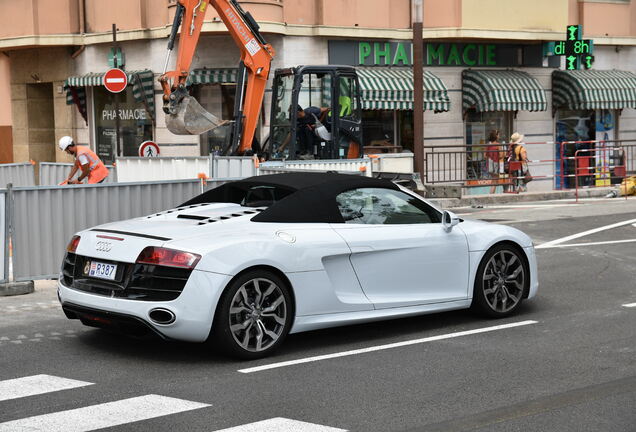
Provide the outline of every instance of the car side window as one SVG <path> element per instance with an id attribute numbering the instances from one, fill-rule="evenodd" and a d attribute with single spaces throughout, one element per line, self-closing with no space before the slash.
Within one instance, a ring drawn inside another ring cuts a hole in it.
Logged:
<path id="1" fill-rule="evenodd" d="M 336 197 L 337 205 L 345 223 L 356 224 L 408 224 L 441 223 L 441 217 L 439 212 L 420 200 L 401 191 L 391 189 L 375 188 L 360 188 L 342 192 Z"/>

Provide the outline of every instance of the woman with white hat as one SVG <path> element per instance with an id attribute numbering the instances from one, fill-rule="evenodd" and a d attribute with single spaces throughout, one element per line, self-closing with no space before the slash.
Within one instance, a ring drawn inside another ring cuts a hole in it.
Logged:
<path id="1" fill-rule="evenodd" d="M 524 135 L 517 132 L 512 134 L 510 141 L 509 156 L 510 161 L 519 162 L 514 170 L 511 166 L 510 172 L 513 177 L 513 185 L 515 185 L 515 191 L 518 192 L 527 191 L 526 183 L 530 181 L 531 179 L 528 168 L 528 162 L 527 151 L 523 142 Z"/>

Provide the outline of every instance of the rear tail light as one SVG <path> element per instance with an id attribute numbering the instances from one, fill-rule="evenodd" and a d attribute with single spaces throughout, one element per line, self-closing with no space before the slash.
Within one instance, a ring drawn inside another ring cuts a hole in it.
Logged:
<path id="1" fill-rule="evenodd" d="M 139 255 L 135 263 L 174 267 L 188 269 L 193 269 L 201 258 L 201 255 L 172 249 L 150 246 L 152 247 L 146 247 Z"/>
<path id="2" fill-rule="evenodd" d="M 74 235 L 76 236 L 73 236 L 67 247 L 67 252 L 74 253 L 75 253 L 80 241 L 80 236 Z"/>

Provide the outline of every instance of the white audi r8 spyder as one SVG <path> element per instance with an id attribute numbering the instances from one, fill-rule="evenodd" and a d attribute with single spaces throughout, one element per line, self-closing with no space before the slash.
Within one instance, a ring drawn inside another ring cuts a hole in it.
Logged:
<path id="1" fill-rule="evenodd" d="M 134 336 L 153 334 L 166 339 L 196 342 L 209 342 L 240 358 L 258 358 L 269 354 L 282 343 L 287 334 L 335 326 L 472 307 L 491 317 L 505 317 L 517 310 L 523 299 L 534 297 L 538 289 L 536 257 L 530 237 L 512 227 L 459 219 L 453 213 L 440 211 L 414 193 L 387 180 L 331 173 L 293 173 L 254 177 L 222 185 L 204 193 L 175 208 L 152 215 L 98 226 L 75 234 L 68 246 L 59 280 L 59 298 L 66 316 L 91 326 L 112 328 Z"/>

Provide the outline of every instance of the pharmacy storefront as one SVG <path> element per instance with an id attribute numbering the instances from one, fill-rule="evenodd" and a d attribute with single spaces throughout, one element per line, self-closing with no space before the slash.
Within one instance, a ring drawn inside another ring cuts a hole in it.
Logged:
<path id="1" fill-rule="evenodd" d="M 543 67 L 542 46 L 462 42 L 424 42 L 425 91 L 426 108 L 435 112 L 461 109 L 466 123 L 465 142 L 470 145 L 479 145 L 484 143 L 490 129 L 502 130 L 502 136 L 509 136 L 512 131 L 514 112 L 525 109 L 546 110 L 545 94 L 534 78 L 525 72 L 509 70 L 496 71 L 497 68 L 528 67 Z M 399 83 L 401 71 L 410 71 L 412 66 L 412 43 L 404 41 L 329 41 L 329 63 L 334 64 L 350 64 L 359 68 L 363 90 L 377 99 L 375 103 L 368 107 L 365 116 L 371 125 L 365 131 L 365 137 L 375 138 L 386 134 L 397 142 L 405 142 L 412 150 L 412 142 L 408 134 L 412 119 L 412 106 L 403 108 L 403 112 L 390 101 L 391 92 L 380 88 L 386 81 L 386 76 L 394 76 Z M 461 106 L 450 106 L 447 86 L 436 74 L 436 69 L 450 70 L 454 70 L 455 81 L 462 81 L 464 95 Z M 444 104 L 427 103 L 436 84 L 444 95 Z M 375 75 L 379 77 L 374 82 L 364 78 Z M 412 89 L 412 77 L 408 76 L 409 84 Z M 387 87 L 395 87 L 394 83 L 388 82 Z"/>
<path id="2" fill-rule="evenodd" d="M 153 140 L 155 120 L 154 86 L 154 73 L 148 69 L 139 71 L 127 71 L 128 85 L 125 90 L 118 94 L 111 93 L 104 87 L 103 82 L 104 73 L 92 73 L 80 76 L 69 77 L 66 81 L 64 86 L 67 98 L 67 104 L 76 106 L 89 129 L 96 152 L 105 163 L 112 164 L 117 156 L 137 156 L 139 147 L 144 141 Z M 120 137 L 120 149 L 117 148 L 117 136 L 118 132 Z"/>

